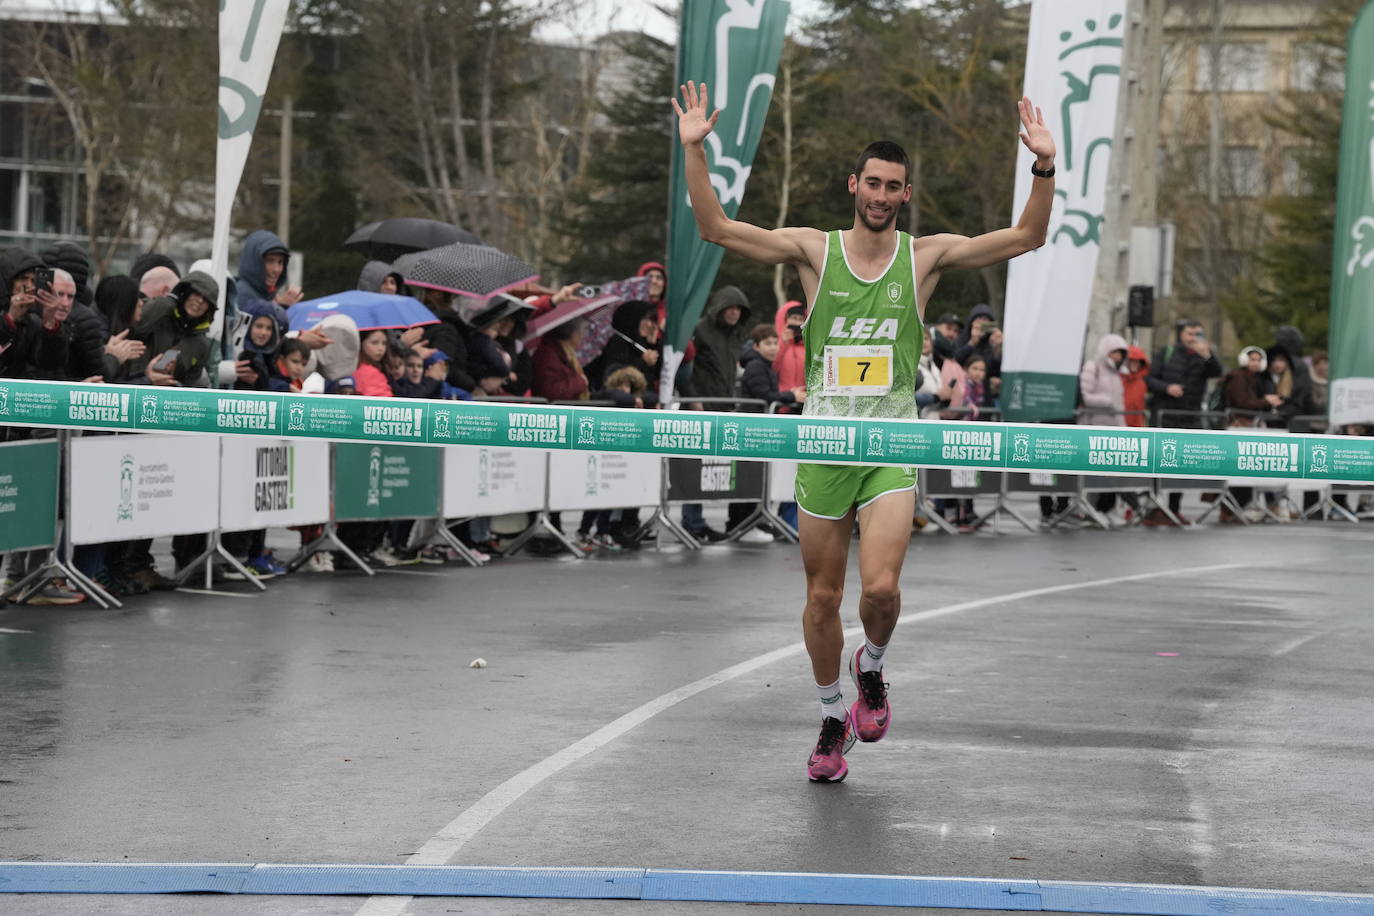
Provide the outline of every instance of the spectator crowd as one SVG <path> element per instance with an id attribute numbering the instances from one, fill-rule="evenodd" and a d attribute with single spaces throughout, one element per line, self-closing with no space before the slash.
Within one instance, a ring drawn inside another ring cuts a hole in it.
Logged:
<path id="1" fill-rule="evenodd" d="M 637 275 L 648 279 L 647 298 L 615 305 L 605 346 L 593 354 L 586 349 L 588 322 L 582 316 L 556 325 L 526 346 L 530 320 L 576 298 L 582 284 L 480 300 L 425 287 L 412 287 L 384 261 L 368 262 L 357 280 L 359 290 L 413 296 L 427 308 L 428 321 L 405 328 L 360 328 L 348 317 L 338 314 L 302 330 L 291 330 L 288 309 L 305 298 L 302 288 L 289 284 L 290 250 L 274 233 L 262 229 L 249 234 L 223 299 L 205 260 L 183 268 L 157 252 L 139 256 L 125 272 L 93 281 L 91 259 L 75 242 L 59 242 L 38 253 L 18 248 L 0 250 L 0 377 L 161 386 L 229 386 L 244 390 L 435 399 L 526 399 L 617 407 L 659 407 L 668 276 L 661 262 L 644 262 Z M 1107 426 L 1290 426 L 1296 419 L 1325 412 L 1327 358 L 1323 352 L 1304 354 L 1302 337 L 1292 328 L 1280 328 L 1269 347 L 1246 346 L 1228 373 L 1197 322 L 1184 320 L 1170 341 L 1150 355 L 1115 333 L 1103 336 L 1081 369 L 1077 416 L 1062 421 Z M 763 311 L 738 288 L 726 284 L 712 294 L 672 383 L 685 408 L 732 409 L 717 399 L 748 399 L 747 408 L 799 413 L 806 401 L 802 302 Z M 979 304 L 964 318 L 950 311 L 935 318 L 923 339 L 916 395 L 922 417 L 996 420 L 1002 403 L 1002 331 L 990 306 Z M 147 540 L 78 546 L 74 561 L 81 572 L 117 597 L 175 587 L 174 576 L 205 553 L 205 535 L 174 538 L 172 576 L 160 571 Z M 370 565 L 452 562 L 460 555 L 432 542 L 435 522 L 346 523 L 339 526 L 344 545 Z M 636 509 L 585 512 L 573 537 L 584 550 L 637 550 L 640 524 Z M 268 578 L 286 572 L 258 531 L 224 533 L 224 544 L 254 576 Z M 502 556 L 488 519 L 472 519 L 455 529 L 472 556 L 484 561 Z M 74 584 L 57 579 L 19 597 L 30 604 L 69 605 L 86 600 Z M 2 558 L 6 588 L 43 564 L 46 552 L 29 550 Z M 689 503 L 682 508 L 683 527 L 708 543 L 730 536 L 707 525 L 702 506 Z M 973 501 L 958 499 L 937 506 L 948 521 L 971 526 Z M 0 426 L 5 441 L 52 436 L 51 430 Z M 336 556 L 321 550 L 306 561 L 306 571 L 333 572 Z M 739 524 L 754 507 L 732 504 L 727 527 Z M 1066 507 L 1046 497 L 1041 514 L 1051 517 Z M 1169 523 L 1158 507 L 1143 522 Z M 313 542 L 319 530 L 300 530 L 301 544 Z M 784 505 L 782 516 L 795 525 L 795 506 Z M 222 341 L 211 331 L 221 319 L 227 331 Z M 242 577 L 230 567 L 215 574 Z M 1132 497 L 1125 512 L 1140 510 Z"/>

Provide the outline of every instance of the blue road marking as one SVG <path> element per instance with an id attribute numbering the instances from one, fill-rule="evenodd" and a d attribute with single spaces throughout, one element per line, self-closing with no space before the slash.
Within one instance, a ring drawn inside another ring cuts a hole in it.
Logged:
<path id="1" fill-rule="evenodd" d="M 27 863 L 0 863 L 0 893 L 67 894 L 148 894 L 203 893 L 336 896 L 340 895 L 467 896 L 555 899 L 620 899 L 920 907 L 1184 916 L 1255 913 L 1267 916 L 1374 916 L 1374 895 L 1188 886 L 936 877 L 707 871 L 631 868 L 513 868 L 460 866 L 247 864 Z"/>

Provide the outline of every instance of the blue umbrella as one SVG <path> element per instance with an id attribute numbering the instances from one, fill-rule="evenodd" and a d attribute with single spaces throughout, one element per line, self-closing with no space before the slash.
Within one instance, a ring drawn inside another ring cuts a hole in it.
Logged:
<path id="1" fill-rule="evenodd" d="M 437 323 L 438 319 L 427 307 L 412 297 L 352 290 L 298 303 L 288 308 L 289 330 L 303 330 L 313 327 L 329 315 L 345 315 L 353 319 L 360 332 L 375 329 L 397 329 Z"/>

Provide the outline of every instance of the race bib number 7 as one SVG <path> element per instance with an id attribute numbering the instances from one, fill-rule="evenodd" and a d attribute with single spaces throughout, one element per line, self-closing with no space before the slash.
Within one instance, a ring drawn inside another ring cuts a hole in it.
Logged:
<path id="1" fill-rule="evenodd" d="M 824 377 L 823 394 L 833 396 L 883 396 L 888 394 L 892 387 L 892 346 L 827 346 L 824 350 Z"/>

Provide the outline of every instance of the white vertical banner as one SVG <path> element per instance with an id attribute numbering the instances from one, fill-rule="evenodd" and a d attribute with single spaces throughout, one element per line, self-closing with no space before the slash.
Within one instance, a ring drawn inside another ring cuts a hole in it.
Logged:
<path id="1" fill-rule="evenodd" d="M 222 341 L 225 333 L 225 280 L 228 269 L 228 248 L 233 204 L 262 106 L 290 0 L 219 0 L 219 101 L 214 228 L 212 247 L 212 273 L 220 290 L 220 306 L 212 336 Z"/>
<path id="2" fill-rule="evenodd" d="M 1030 20 L 1024 92 L 1043 112 L 1044 121 L 1058 143 L 1055 201 L 1045 246 L 1010 262 L 1005 306 L 1002 399 L 1006 419 L 1018 422 L 1073 417 L 1086 327 L 1097 264 L 1116 117 L 1123 49 L 1125 0 L 1034 0 Z M 1033 154 L 1019 146 L 1012 220 L 1017 220 L 1031 192 Z"/>

